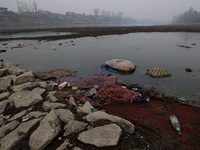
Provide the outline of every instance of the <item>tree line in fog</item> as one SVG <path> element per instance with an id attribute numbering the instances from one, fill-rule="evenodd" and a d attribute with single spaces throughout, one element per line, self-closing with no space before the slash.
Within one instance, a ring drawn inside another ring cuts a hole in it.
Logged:
<path id="1" fill-rule="evenodd" d="M 190 9 L 184 12 L 184 13 L 173 17 L 173 23 L 180 24 L 181 22 L 181 24 L 196 23 L 200 23 L 200 10 L 199 12 L 193 8 L 191 7 L 192 8 L 188 8 Z"/>

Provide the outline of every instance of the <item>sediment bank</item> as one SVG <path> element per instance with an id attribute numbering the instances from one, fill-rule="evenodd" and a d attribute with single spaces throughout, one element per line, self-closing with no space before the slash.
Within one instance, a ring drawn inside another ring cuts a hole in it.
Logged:
<path id="1" fill-rule="evenodd" d="M 70 32 L 74 34 L 64 35 L 47 36 L 39 37 L 35 37 L 7 38 L 0 38 L 0 41 L 17 40 L 54 40 L 69 39 L 74 38 L 89 37 L 93 37 L 106 35 L 110 35 L 119 34 L 117 35 L 124 34 L 140 32 L 200 32 L 200 25 L 198 24 L 196 25 L 170 25 L 150 26 L 143 26 L 123 27 L 87 27 L 67 28 L 51 28 L 45 29 L 47 28 L 39 29 L 34 29 L 14 30 L 4 30 L 0 31 L 0 34 L 13 34 L 25 32 L 35 32 L 42 31 L 61 32 Z"/>

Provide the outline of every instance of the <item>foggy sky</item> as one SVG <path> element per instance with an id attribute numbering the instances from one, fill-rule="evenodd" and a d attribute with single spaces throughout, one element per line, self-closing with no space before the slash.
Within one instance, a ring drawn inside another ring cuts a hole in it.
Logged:
<path id="1" fill-rule="evenodd" d="M 192 6 L 195 10 L 200 11 L 200 0 L 33 0 L 31 1 L 36 1 L 38 5 L 38 8 L 42 10 L 48 10 L 52 12 L 56 12 L 64 14 L 68 11 L 72 11 L 76 13 L 80 13 L 93 14 L 93 10 L 96 8 L 99 8 L 101 12 L 101 10 L 111 11 L 117 12 L 121 11 L 124 12 L 124 15 L 132 17 L 138 19 L 145 19 L 150 18 L 148 19 L 167 21 L 171 21 L 173 16 L 178 15 L 189 9 Z M 17 11 L 17 9 L 16 0 L 0 0 L 0 7 L 7 7 L 8 9 L 13 11 Z M 19 0 L 23 2 L 25 1 L 28 2 L 31 0 Z"/>

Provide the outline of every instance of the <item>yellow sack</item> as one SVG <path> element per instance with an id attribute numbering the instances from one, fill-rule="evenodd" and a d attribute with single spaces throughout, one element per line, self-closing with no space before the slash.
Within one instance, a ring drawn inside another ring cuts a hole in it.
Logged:
<path id="1" fill-rule="evenodd" d="M 165 69 L 157 67 L 153 67 L 155 68 L 149 69 L 147 70 L 146 74 L 150 76 L 150 77 L 157 78 L 169 77 L 172 75 L 165 70 Z"/>

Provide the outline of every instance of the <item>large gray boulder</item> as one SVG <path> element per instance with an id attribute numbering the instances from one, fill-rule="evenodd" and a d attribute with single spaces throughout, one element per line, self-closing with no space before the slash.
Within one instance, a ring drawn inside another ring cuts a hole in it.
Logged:
<path id="1" fill-rule="evenodd" d="M 14 79 L 14 84 L 16 85 L 21 84 L 27 82 L 33 82 L 34 80 L 34 74 L 33 76 L 32 72 L 27 72 L 23 74 L 16 77 L 15 81 Z"/>
<path id="2" fill-rule="evenodd" d="M 5 76 L 1 78 L 0 79 L 0 87 L 4 89 L 7 89 L 7 87 L 11 86 L 11 82 L 17 77 L 14 75 L 7 75 L 9 76 Z"/>
<path id="3" fill-rule="evenodd" d="M 70 120 L 65 126 L 64 128 L 65 132 L 63 136 L 67 136 L 71 134 L 72 134 L 85 130 L 88 125 L 88 123 L 78 121 L 74 120 Z"/>
<path id="4" fill-rule="evenodd" d="M 62 108 L 66 107 L 66 104 L 56 103 L 52 103 L 48 101 L 46 101 L 44 102 L 42 107 L 47 111 L 51 110 L 52 109 Z"/>
<path id="5" fill-rule="evenodd" d="M 56 109 L 55 112 L 60 121 L 65 122 L 63 123 L 67 123 L 71 120 L 74 120 L 74 116 L 72 112 L 70 110 L 64 109 Z"/>
<path id="6" fill-rule="evenodd" d="M 56 92 L 54 91 L 50 92 L 49 92 L 47 96 L 47 99 L 51 101 L 52 102 L 54 102 L 58 100 L 54 95 Z"/>
<path id="7" fill-rule="evenodd" d="M 80 113 L 86 113 L 87 114 L 92 113 L 92 108 L 95 108 L 90 104 L 91 103 L 87 101 L 82 107 L 80 106 L 77 108 L 77 112 Z"/>
<path id="8" fill-rule="evenodd" d="M 7 135 L 2 139 L 1 140 L 1 145 L 0 149 L 3 150 L 8 150 L 13 149 L 15 145 L 19 142 L 26 136 L 28 132 L 36 123 L 40 121 L 40 119 L 33 119 L 35 120 L 31 120 L 27 122 L 21 124 L 13 131 Z"/>
<path id="9" fill-rule="evenodd" d="M 54 138 L 59 134 L 61 130 L 61 126 L 60 122 L 55 113 L 54 110 L 51 110 L 41 121 L 39 127 L 34 131 L 30 137 L 29 144 L 30 149 L 33 150 L 42 150 L 50 143 L 51 143 Z"/>
<path id="10" fill-rule="evenodd" d="M 93 122 L 100 120 L 110 120 L 112 122 L 116 123 L 127 132 L 130 134 L 132 134 L 134 131 L 134 125 L 130 122 L 129 121 L 119 117 L 107 114 L 107 113 L 99 111 L 96 112 L 92 113 L 91 113 L 84 117 L 87 121 L 92 123 Z"/>
<path id="11" fill-rule="evenodd" d="M 33 90 L 31 91 L 20 91 L 11 95 L 9 99 L 9 100 L 12 105 L 13 103 L 15 107 L 18 108 L 23 107 L 27 107 L 31 106 L 35 104 L 43 101 L 43 98 L 41 96 L 42 91 L 38 92 L 38 90 Z M 44 93 L 44 90 L 43 91 Z"/>
<path id="12" fill-rule="evenodd" d="M 3 67 L 5 68 L 9 68 L 15 66 L 12 62 L 3 62 Z"/>
<path id="13" fill-rule="evenodd" d="M 12 121 L 22 117 L 23 116 L 28 112 L 28 110 L 24 110 L 20 112 L 11 117 L 8 121 Z"/>
<path id="14" fill-rule="evenodd" d="M 7 133 L 8 135 L 8 131 L 9 132 L 16 128 L 19 124 L 19 122 L 17 121 L 13 121 L 9 123 L 0 128 L 0 139 L 2 139 Z"/>
<path id="15" fill-rule="evenodd" d="M 71 145 L 68 139 L 67 139 L 55 150 L 68 150 L 68 147 L 72 146 Z"/>
<path id="16" fill-rule="evenodd" d="M 78 140 L 86 144 L 89 144 L 94 145 L 98 147 L 115 146 L 117 145 L 121 135 L 122 131 L 120 127 L 115 124 L 109 124 L 111 125 L 100 126 L 102 127 L 97 127 L 87 131 L 80 133 L 78 137 Z"/>
<path id="17" fill-rule="evenodd" d="M 36 83 L 32 82 L 28 82 L 21 84 L 12 86 L 11 89 L 15 92 L 17 92 L 28 89 L 29 88 L 34 88 L 36 85 Z"/>
<path id="18" fill-rule="evenodd" d="M 10 67 L 9 66 L 8 70 L 7 70 L 9 74 L 14 75 L 20 75 L 18 74 L 22 73 L 22 69 L 14 65 Z"/>
<path id="19" fill-rule="evenodd" d="M 42 118 L 48 114 L 47 112 L 34 111 L 29 113 L 28 112 L 28 116 L 31 118 Z"/>
<path id="20" fill-rule="evenodd" d="M 11 94 L 8 92 L 3 92 L 5 93 L 1 93 L 0 96 L 0 100 L 5 98 L 9 96 Z"/>
<path id="21" fill-rule="evenodd" d="M 7 105 L 8 103 L 9 105 L 9 100 L 4 100 L 6 101 L 1 101 L 0 104 L 0 114 L 4 112 Z"/>
<path id="22" fill-rule="evenodd" d="M 4 68 L 0 69 L 0 77 L 2 77 L 7 70 L 7 68 Z"/>

